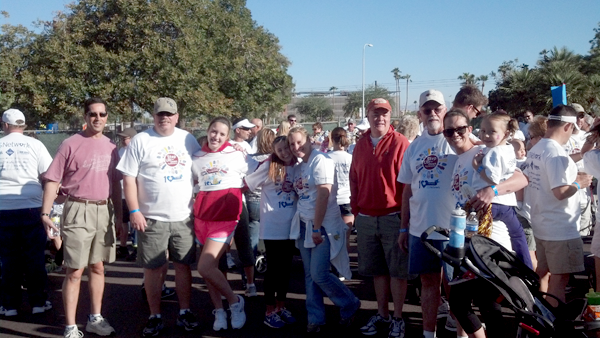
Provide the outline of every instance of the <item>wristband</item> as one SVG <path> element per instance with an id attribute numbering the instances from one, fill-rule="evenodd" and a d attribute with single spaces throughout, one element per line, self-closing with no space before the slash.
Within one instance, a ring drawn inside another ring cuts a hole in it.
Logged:
<path id="1" fill-rule="evenodd" d="M 398 232 L 401 233 L 407 233 L 408 231 L 408 229 L 404 228 L 400 228 Z"/>
<path id="2" fill-rule="evenodd" d="M 135 209 L 133 210 L 132 210 L 128 213 L 131 214 L 141 211 L 139 210 L 141 209 Z"/>
<path id="3" fill-rule="evenodd" d="M 493 189 L 495 196 L 496 196 L 500 195 L 498 193 L 498 191 L 495 185 L 493 185 L 489 186 Z"/>
<path id="4" fill-rule="evenodd" d="M 477 170 L 478 175 L 480 173 L 482 173 L 480 172 L 484 170 L 484 167 L 481 165 L 480 165 Z"/>
<path id="5" fill-rule="evenodd" d="M 320 228 L 318 229 L 312 229 L 312 232 L 315 233 L 319 233 L 321 231 Z"/>
<path id="6" fill-rule="evenodd" d="M 581 187 L 577 182 L 573 182 L 573 185 L 574 183 L 577 187 L 579 191 L 581 189 Z"/>
<path id="7" fill-rule="evenodd" d="M 50 217 L 50 214 L 46 213 L 41 213 L 41 216 L 46 216 Z"/>

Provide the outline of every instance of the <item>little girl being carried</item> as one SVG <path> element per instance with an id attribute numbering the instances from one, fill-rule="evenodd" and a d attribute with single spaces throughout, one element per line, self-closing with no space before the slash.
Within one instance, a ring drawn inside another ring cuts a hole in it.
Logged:
<path id="1" fill-rule="evenodd" d="M 518 129 L 518 122 L 505 113 L 493 113 L 484 117 L 481 124 L 480 138 L 486 146 L 481 153 L 475 156 L 473 160 L 473 166 L 479 175 L 473 175 L 473 187 L 476 191 L 486 187 L 491 186 L 496 195 L 492 201 L 492 218 L 496 221 L 501 221 L 506 224 L 509 234 L 513 251 L 528 267 L 533 268 L 527 245 L 525 234 L 514 209 L 517 204 L 515 193 L 498 196 L 495 186 L 511 177 L 516 169 L 516 159 L 513 146 L 507 143 L 507 139 Z"/>

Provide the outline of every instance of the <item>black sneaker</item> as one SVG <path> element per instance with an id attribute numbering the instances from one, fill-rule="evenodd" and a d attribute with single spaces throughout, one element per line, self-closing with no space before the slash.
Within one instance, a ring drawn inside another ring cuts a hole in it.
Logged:
<path id="1" fill-rule="evenodd" d="M 196 318 L 192 312 L 188 311 L 187 310 L 184 314 L 180 314 L 178 317 L 177 322 L 177 326 L 184 328 L 187 331 L 192 331 L 196 329 L 199 325 L 198 320 L 197 322 Z"/>
<path id="2" fill-rule="evenodd" d="M 127 248 L 122 246 L 118 248 L 117 249 L 116 254 L 116 258 L 119 259 L 124 259 L 128 257 L 129 256 L 129 252 Z"/>
<path id="3" fill-rule="evenodd" d="M 161 318 L 155 317 L 150 317 L 144 329 L 143 330 L 143 337 L 150 337 L 157 336 L 161 333 L 160 332 L 164 327 L 164 325 Z"/>

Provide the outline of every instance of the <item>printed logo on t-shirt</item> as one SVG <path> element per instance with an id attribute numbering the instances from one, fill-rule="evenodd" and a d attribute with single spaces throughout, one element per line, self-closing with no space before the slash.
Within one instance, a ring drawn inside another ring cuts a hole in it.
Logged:
<path id="1" fill-rule="evenodd" d="M 109 170 L 110 163 L 112 158 L 110 154 L 95 154 L 90 158 L 86 158 L 83 163 L 82 168 L 88 168 L 93 171 L 102 172 Z"/>
<path id="2" fill-rule="evenodd" d="M 455 207 L 463 207 L 468 200 L 475 195 L 473 188 L 468 184 L 469 176 L 469 167 L 463 167 L 459 164 L 457 172 L 453 175 L 452 186 L 452 191 L 455 198 L 457 202 Z"/>
<path id="3" fill-rule="evenodd" d="M 448 154 L 438 154 L 437 147 L 432 147 L 422 152 L 417 159 L 416 172 L 422 176 L 419 182 L 419 188 L 433 187 L 439 189 L 439 178 L 446 168 L 448 159 L 447 160 Z"/>
<path id="4" fill-rule="evenodd" d="M 275 188 L 277 196 L 279 196 L 280 200 L 277 207 L 281 208 L 294 207 L 293 190 L 294 192 L 293 184 L 290 180 L 289 176 L 287 174 L 283 183 L 279 178 L 275 184 Z"/>
<path id="5" fill-rule="evenodd" d="M 189 156 L 186 150 L 179 150 L 174 146 L 168 146 L 160 149 L 157 155 L 157 160 L 158 158 L 160 162 L 159 167 L 163 173 L 165 182 L 171 182 L 183 179 L 183 172 L 186 166 L 189 161 Z"/>
<path id="6" fill-rule="evenodd" d="M 295 190 L 297 191 L 298 197 L 301 200 L 308 200 L 310 197 L 308 193 L 308 177 L 303 175 L 298 177 L 297 177 L 294 183 Z"/>
<path id="7" fill-rule="evenodd" d="M 205 186 L 218 185 L 222 182 L 223 175 L 227 174 L 230 168 L 226 164 L 222 163 L 218 160 L 214 160 L 209 162 L 201 168 L 201 174 L 200 172 L 201 180 Z"/>

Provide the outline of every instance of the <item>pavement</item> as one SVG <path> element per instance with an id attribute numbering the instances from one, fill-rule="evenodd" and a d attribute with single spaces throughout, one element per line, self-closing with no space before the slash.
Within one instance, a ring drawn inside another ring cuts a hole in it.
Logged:
<path id="1" fill-rule="evenodd" d="M 263 276 L 257 273 L 256 282 L 259 293 L 258 297 L 246 298 L 247 323 L 239 330 L 212 331 L 212 325 L 214 318 L 212 314 L 213 307 L 210 301 L 206 285 L 194 267 L 192 277 L 193 286 L 191 300 L 192 310 L 200 322 L 200 326 L 196 331 L 186 332 L 176 327 L 176 321 L 179 308 L 176 296 L 163 300 L 161 310 L 165 327 L 161 337 L 306 337 L 306 317 L 303 270 L 300 257 L 296 256 L 293 263 L 291 283 L 288 298 L 287 307 L 299 321 L 295 324 L 279 329 L 272 329 L 263 324 L 265 305 L 262 290 Z M 149 315 L 148 305 L 142 297 L 141 288 L 143 270 L 133 262 L 119 260 L 106 266 L 105 290 L 102 314 L 115 329 L 118 337 L 140 337 Z M 65 272 L 49 273 L 49 298 L 54 308 L 42 314 L 33 315 L 25 297 L 23 305 L 19 310 L 19 315 L 14 317 L 0 317 L 0 338 L 25 337 L 62 337 L 64 329 L 64 312 L 62 304 L 61 286 Z M 356 272 L 357 268 L 356 243 L 351 243 L 350 254 L 353 279 L 344 282 L 363 303 L 351 327 L 343 331 L 337 324 L 339 320 L 339 310 L 327 299 L 327 323 L 318 335 L 325 337 L 332 335 L 348 337 L 365 337 L 357 330 L 376 312 L 377 306 L 372 279 L 359 276 Z M 410 283 L 408 295 L 404 310 L 404 318 L 407 323 L 406 337 L 422 337 L 422 318 L 417 285 Z M 85 337 L 96 336 L 85 332 L 89 300 L 87 289 L 88 280 L 86 275 L 82 280 L 77 319 L 80 330 L 84 331 Z M 240 273 L 234 272 L 227 274 L 235 293 L 244 295 Z M 445 318 L 438 322 L 438 337 L 444 338 L 456 337 L 456 333 L 444 330 Z M 171 264 L 166 282 L 168 287 L 174 287 L 174 270 Z M 514 325 L 514 315 L 507 309 L 507 325 Z M 385 333 L 373 337 L 386 337 Z"/>

